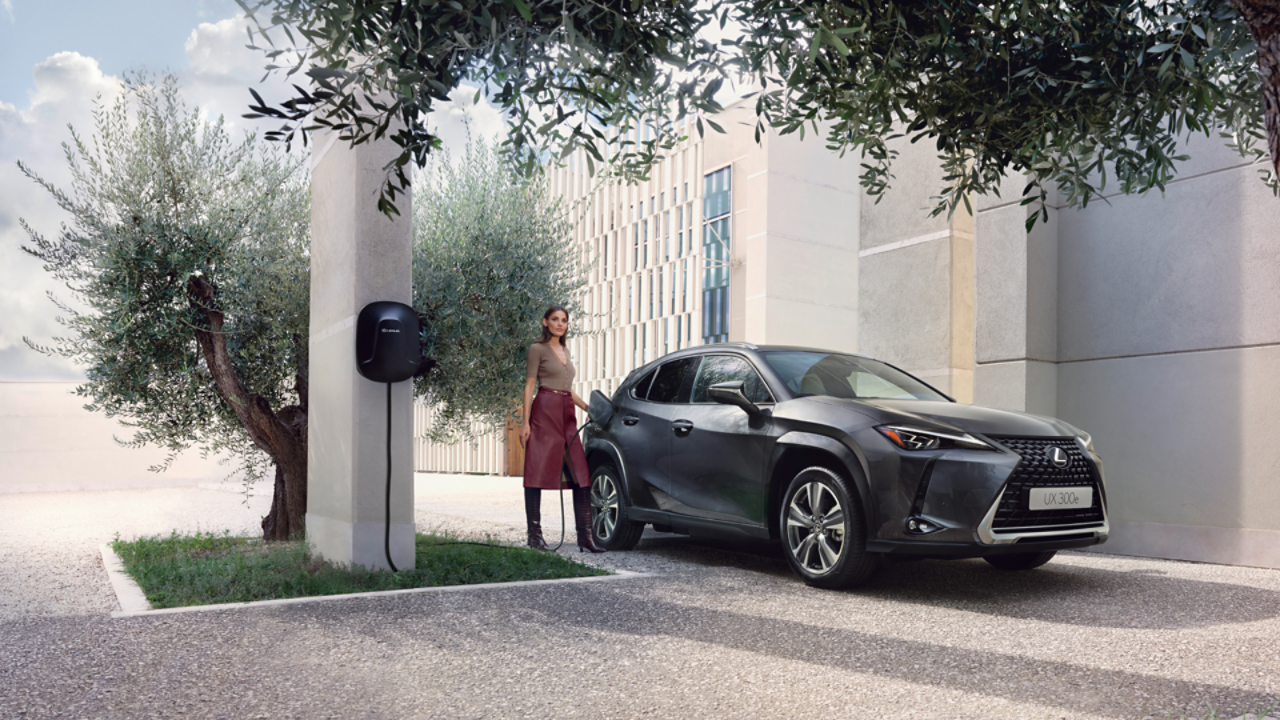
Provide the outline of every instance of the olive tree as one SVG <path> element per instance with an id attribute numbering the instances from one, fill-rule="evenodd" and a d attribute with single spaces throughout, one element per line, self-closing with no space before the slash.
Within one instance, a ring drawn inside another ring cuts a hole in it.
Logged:
<path id="1" fill-rule="evenodd" d="M 75 131 L 64 149 L 71 172 L 70 190 L 59 189 L 20 162 L 21 171 L 47 189 L 71 219 L 53 239 L 22 223 L 30 242 L 22 249 L 42 260 L 47 271 L 65 283 L 75 303 L 58 302 L 68 335 L 45 346 L 26 340 L 36 350 L 73 359 L 85 367 L 86 379 L 76 392 L 89 399 L 88 408 L 118 418 L 136 429 L 130 445 L 161 445 L 173 454 L 194 445 L 235 456 L 252 479 L 275 467 L 275 493 L 270 514 L 262 521 L 266 539 L 285 538 L 301 533 L 306 504 L 306 463 L 309 189 L 300 163 L 247 137 L 235 142 L 220 122 L 206 123 L 184 105 L 172 76 L 156 82 L 136 77 L 126 80 L 115 103 L 97 106 L 91 142 Z"/>
<path id="2" fill-rule="evenodd" d="M 390 166 L 379 209 L 394 215 L 394 197 L 409 188 L 410 164 L 421 167 L 439 142 L 427 123 L 427 115 L 465 80 L 505 112 L 511 124 L 504 144 L 520 168 L 529 173 L 555 153 L 562 157 L 579 146 L 589 154 L 588 165 L 607 163 L 630 177 L 642 175 L 658 153 L 678 140 L 669 119 L 693 110 L 712 112 L 721 109 L 714 97 L 725 76 L 718 48 L 698 34 L 717 18 L 713 8 L 692 0 L 637 0 L 604 4 L 582 0 L 237 0 L 252 23 L 249 39 L 267 54 L 267 73 L 306 74 L 311 80 L 295 85 L 295 97 L 276 106 L 265 103 L 256 93 L 250 116 L 281 120 L 265 137 L 291 142 L 306 127 L 330 127 L 351 144 L 389 136 L 403 151 Z M 644 122 L 651 131 L 626 140 L 626 132 Z"/>
<path id="3" fill-rule="evenodd" d="M 839 151 L 858 150 L 865 158 L 861 181 L 873 195 L 889 185 L 894 152 L 889 141 L 902 136 L 935 145 L 949 181 L 934 212 L 953 211 L 973 194 L 996 191 L 1007 173 L 1027 174 L 1026 202 L 1044 199 L 1049 188 L 1059 188 L 1067 205 L 1084 205 L 1113 179 L 1123 193 L 1162 188 L 1171 179 L 1189 133 L 1226 134 L 1244 154 L 1263 155 L 1269 142 L 1274 170 L 1280 159 L 1280 0 L 1093 0 L 1037 1 L 980 0 L 946 3 L 882 2 L 878 0 L 761 0 L 734 4 L 734 15 L 748 31 L 733 41 L 741 68 L 762 85 L 755 104 L 762 118 L 789 133 L 829 120 L 828 146 Z"/>
<path id="4" fill-rule="evenodd" d="M 578 318 L 586 266 L 573 245 L 567 207 L 549 197 L 544 174 L 524 175 L 491 142 L 472 139 L 456 162 L 446 152 L 432 158 L 414 183 L 414 306 L 422 320 L 424 354 L 432 368 L 416 380 L 415 391 L 438 410 L 438 420 L 430 430 L 434 440 L 445 440 L 472 433 L 472 421 L 484 428 L 500 427 L 516 409 L 524 388 L 525 354 L 530 343 L 538 337 L 539 319 L 550 304 L 562 305 Z"/>
<path id="5" fill-rule="evenodd" d="M 69 358 L 84 366 L 87 380 L 77 388 L 90 410 L 103 412 L 135 430 L 127 445 L 165 447 L 172 455 L 191 447 L 228 454 L 252 480 L 275 470 L 274 498 L 262 525 L 265 540 L 298 538 L 304 530 L 307 492 L 308 357 L 310 201 L 305 164 L 250 136 L 235 142 L 220 121 L 209 123 L 183 104 L 174 78 L 129 78 L 116 102 L 98 107 L 91 141 L 74 131 L 64 147 L 71 172 L 70 189 L 60 189 L 20 162 L 21 171 L 49 191 L 71 220 L 52 238 L 23 223 L 30 241 L 22 249 L 43 261 L 45 269 L 68 286 L 70 301 L 57 298 L 67 335 L 44 344 L 25 339 L 36 350 Z M 428 200 L 416 203 L 414 265 L 418 288 L 414 302 L 425 324 L 425 355 L 416 390 L 447 409 L 443 433 L 464 429 L 472 418 L 497 423 L 513 411 L 522 378 L 523 350 L 534 337 L 541 309 L 551 302 L 574 304 L 583 279 L 576 255 L 567 252 L 568 226 L 559 208 L 548 201 L 541 180 L 514 179 L 510 166 L 486 143 L 472 145 L 456 166 L 442 164 L 420 185 Z"/>
<path id="6" fill-rule="evenodd" d="M 473 82 L 512 118 L 511 148 L 528 168 L 546 159 L 545 149 L 561 153 L 582 145 L 597 162 L 608 158 L 634 176 L 670 145 L 672 133 L 664 118 L 717 110 L 713 95 L 732 71 L 759 87 L 757 132 L 772 124 L 786 133 L 830 122 L 828 144 L 834 151 L 857 151 L 866 159 L 861 181 L 872 195 L 881 194 L 891 181 L 892 140 L 903 135 L 935 144 L 948 176 L 934 212 L 953 211 L 976 193 L 995 192 L 1008 174 L 1028 174 L 1027 201 L 1039 200 L 1058 187 L 1069 205 L 1084 205 L 1113 181 L 1124 193 L 1162 188 L 1174 173 L 1189 133 L 1225 133 L 1245 155 L 1272 155 L 1272 182 L 1280 168 L 1280 0 L 962 0 L 958 2 L 900 2 L 880 0 L 643 0 L 604 4 L 573 0 L 237 0 L 257 22 L 251 36 L 279 66 L 267 72 L 308 72 L 315 85 L 278 107 L 254 104 L 254 114 L 284 121 L 268 135 L 284 140 L 308 123 L 338 128 L 351 143 L 389 135 L 403 150 L 391 167 L 385 200 L 408 185 L 404 170 L 411 161 L 421 164 L 435 143 L 422 117 L 465 79 Z M 654 122 L 657 130 L 641 145 L 607 141 L 641 121 Z M 698 36 L 703 29 L 731 20 L 733 32 L 718 46 Z M 362 106 L 351 90 L 388 94 L 390 101 Z"/>

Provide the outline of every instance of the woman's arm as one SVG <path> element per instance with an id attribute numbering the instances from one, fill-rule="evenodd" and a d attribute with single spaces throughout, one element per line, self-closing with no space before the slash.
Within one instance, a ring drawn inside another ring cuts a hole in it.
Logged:
<path id="1" fill-rule="evenodd" d="M 521 423 L 520 440 L 522 447 L 526 446 L 531 433 L 530 414 L 536 386 L 536 377 L 528 377 L 526 381 L 521 419 Z"/>
<path id="2" fill-rule="evenodd" d="M 571 391 L 572 399 L 576 406 L 583 410 L 583 411 L 587 411 L 589 408 L 588 404 L 579 397 L 576 392 Z"/>

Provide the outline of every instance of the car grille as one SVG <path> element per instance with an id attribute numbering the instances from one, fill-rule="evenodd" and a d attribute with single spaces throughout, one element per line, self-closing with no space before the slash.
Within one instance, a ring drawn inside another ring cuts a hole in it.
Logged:
<path id="1" fill-rule="evenodd" d="M 1104 520 L 1101 492 L 1093 464 L 1080 449 L 1074 438 L 1035 438 L 990 436 L 1022 457 L 1009 479 L 992 524 L 992 530 L 1034 527 L 1058 526 L 1097 523 Z M 1093 500 L 1090 508 L 1028 511 L 1028 498 L 1030 487 L 1093 487 Z M 1056 445 L 1066 452 L 1071 462 L 1066 468 L 1058 468 L 1051 463 L 1046 454 L 1047 449 Z"/>

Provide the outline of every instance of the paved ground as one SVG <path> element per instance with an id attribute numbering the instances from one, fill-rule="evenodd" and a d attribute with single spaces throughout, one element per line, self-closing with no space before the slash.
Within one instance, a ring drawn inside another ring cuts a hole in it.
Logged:
<path id="1" fill-rule="evenodd" d="M 353 600 L 224 612 L 110 619 L 114 601 L 94 552 L 110 536 L 193 528 L 241 530 L 253 527 L 267 500 L 206 487 L 65 493 L 0 494 L 0 718 L 312 718 L 651 717 L 1054 718 L 1204 717 L 1210 706 L 1226 719 L 1280 701 L 1280 572 L 1089 554 L 1064 554 L 1041 570 L 1023 574 L 998 573 L 979 561 L 909 563 L 888 568 L 868 587 L 851 593 L 810 590 L 792 577 L 775 549 L 765 546 L 742 550 L 670 535 L 649 534 L 636 551 L 598 556 L 601 564 L 658 573 L 643 579 Z M 521 535 L 520 489 L 515 481 L 472 477 L 424 478 L 418 484 L 419 525 L 511 538 Z M 543 516 L 559 515 L 549 494 Z"/>

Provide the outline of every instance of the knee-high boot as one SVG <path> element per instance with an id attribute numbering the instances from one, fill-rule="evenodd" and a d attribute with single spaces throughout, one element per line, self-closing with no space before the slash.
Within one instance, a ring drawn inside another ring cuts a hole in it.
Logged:
<path id="1" fill-rule="evenodd" d="M 526 516 L 528 529 L 528 545 L 535 549 L 547 551 L 548 547 L 543 537 L 540 522 L 541 488 L 524 488 Z"/>
<path id="2" fill-rule="evenodd" d="M 573 496 L 578 543 L 581 552 L 602 553 L 607 551 L 599 546 L 594 541 L 591 528 L 591 508 L 588 489 L 574 487 Z"/>

